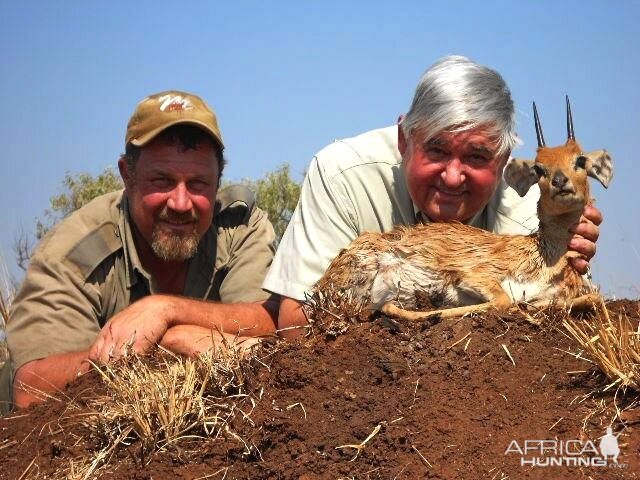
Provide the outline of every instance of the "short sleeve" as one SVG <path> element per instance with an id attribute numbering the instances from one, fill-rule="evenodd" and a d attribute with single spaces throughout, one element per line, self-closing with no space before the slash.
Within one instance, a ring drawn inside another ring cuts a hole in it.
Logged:
<path id="1" fill-rule="evenodd" d="M 332 260 L 357 237 L 358 228 L 354 207 L 343 185 L 339 181 L 339 176 L 330 174 L 323 168 L 323 161 L 331 158 L 322 158 L 322 151 L 311 163 L 302 187 L 298 204 L 280 243 L 272 266 L 263 285 L 264 289 L 298 300 L 304 300 L 305 294 L 322 275 Z M 340 144 L 336 143 L 323 155 L 353 154 Z"/>
<path id="2" fill-rule="evenodd" d="M 273 227 L 264 211 L 259 208 L 254 208 L 251 213 L 247 222 L 234 228 L 227 236 L 218 240 L 227 242 L 228 259 L 224 267 L 225 275 L 219 288 L 220 301 L 224 303 L 255 302 L 268 299 L 272 294 L 262 289 L 262 283 L 273 259 L 275 248 L 275 235 Z"/>
<path id="3" fill-rule="evenodd" d="M 48 258 L 46 249 L 36 253 L 32 259 L 24 281 L 13 303 L 12 308 L 7 324 L 7 341 L 13 365 L 14 372 L 26 363 L 56 354 L 84 350 L 90 347 L 100 330 L 98 320 L 100 312 L 99 289 L 94 285 L 86 282 L 80 273 L 64 260 Z"/>

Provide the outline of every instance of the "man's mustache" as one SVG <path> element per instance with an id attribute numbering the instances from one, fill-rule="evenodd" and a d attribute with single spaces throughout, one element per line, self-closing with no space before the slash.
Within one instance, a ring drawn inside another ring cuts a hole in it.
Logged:
<path id="1" fill-rule="evenodd" d="M 200 215 L 194 210 L 187 212 L 176 212 L 172 210 L 165 206 L 158 214 L 157 217 L 158 220 L 178 224 L 195 223 L 199 221 Z"/>

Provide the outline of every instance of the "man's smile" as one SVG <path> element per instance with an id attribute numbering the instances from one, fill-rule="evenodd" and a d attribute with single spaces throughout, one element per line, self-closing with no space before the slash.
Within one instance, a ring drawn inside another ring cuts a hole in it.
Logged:
<path id="1" fill-rule="evenodd" d="M 160 220 L 160 224 L 166 228 L 173 230 L 187 232 L 193 231 L 195 227 L 196 223 L 192 221 L 184 221 L 164 220 Z"/>
<path id="2" fill-rule="evenodd" d="M 467 192 L 465 189 L 459 190 L 451 190 L 446 188 L 440 187 L 433 187 L 433 189 L 434 193 L 439 195 L 442 196 L 457 197 L 461 197 Z"/>

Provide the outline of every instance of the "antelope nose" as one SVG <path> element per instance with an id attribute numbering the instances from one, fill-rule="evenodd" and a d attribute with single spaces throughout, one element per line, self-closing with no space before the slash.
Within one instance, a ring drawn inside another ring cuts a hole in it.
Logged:
<path id="1" fill-rule="evenodd" d="M 564 187 L 568 181 L 568 177 L 566 176 L 561 172 L 556 172 L 553 177 L 551 182 L 553 186 L 560 189 Z"/>

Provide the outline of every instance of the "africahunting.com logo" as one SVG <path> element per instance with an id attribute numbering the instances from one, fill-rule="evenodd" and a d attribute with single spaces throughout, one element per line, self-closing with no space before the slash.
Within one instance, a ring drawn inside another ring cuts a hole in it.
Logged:
<path id="1" fill-rule="evenodd" d="M 513 439 L 505 451 L 504 455 L 520 455 L 520 466 L 541 467 L 565 466 L 572 467 L 609 467 L 626 468 L 628 464 L 618 463 L 618 457 L 620 453 L 617 436 L 612 433 L 612 429 L 608 426 L 606 435 L 601 437 L 597 448 L 592 440 L 584 440 L 528 439 L 519 441 Z"/>

